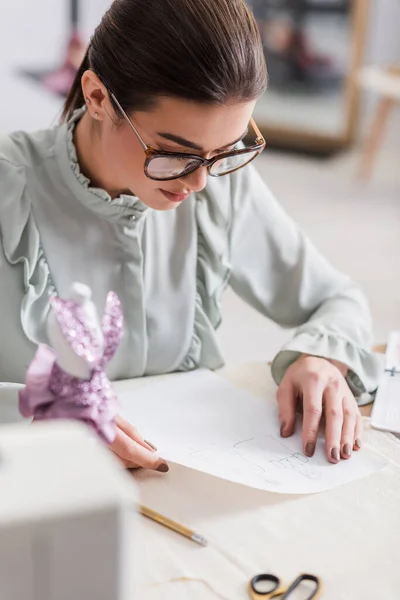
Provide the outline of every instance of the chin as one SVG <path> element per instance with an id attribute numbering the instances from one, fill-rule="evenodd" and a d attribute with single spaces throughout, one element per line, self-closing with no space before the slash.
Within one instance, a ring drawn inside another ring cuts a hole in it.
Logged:
<path id="1" fill-rule="evenodd" d="M 155 190 L 153 194 L 148 194 L 150 196 L 141 200 L 150 208 L 154 210 L 162 211 L 166 211 L 175 209 L 181 205 L 184 200 L 171 200 L 160 190 Z"/>
<path id="2" fill-rule="evenodd" d="M 147 200 L 143 200 L 144 204 L 145 204 L 150 208 L 154 210 L 161 211 L 166 211 L 176 209 L 182 203 L 175 203 L 167 200 L 159 199 L 152 199 L 148 201 Z"/>

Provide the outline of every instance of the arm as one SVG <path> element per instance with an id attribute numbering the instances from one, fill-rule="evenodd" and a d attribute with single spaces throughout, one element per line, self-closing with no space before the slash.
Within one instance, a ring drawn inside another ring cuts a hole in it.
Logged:
<path id="1" fill-rule="evenodd" d="M 9 382 L 22 383 L 25 369 L 34 352 L 34 346 L 25 334 L 22 323 L 22 309 L 25 292 L 25 276 L 22 261 L 14 261 L 14 257 L 27 254 L 27 245 L 21 233 L 22 227 L 26 220 L 25 212 L 22 207 L 22 197 L 25 186 L 25 179 L 21 169 L 16 167 L 3 158 L 0 153 L 0 380 Z M 13 252 L 20 246 L 22 252 Z"/>
<path id="2" fill-rule="evenodd" d="M 232 177 L 232 223 L 230 240 L 232 272 L 230 283 L 235 292 L 257 310 L 284 327 L 297 327 L 296 333 L 275 358 L 272 367 L 273 378 L 280 384 L 288 368 L 303 354 L 324 357 L 345 365 L 348 369 L 346 376 L 349 385 L 355 394 L 376 389 L 381 367 L 381 360 L 370 351 L 371 337 L 371 320 L 366 300 L 356 285 L 346 276 L 337 271 L 316 249 L 296 224 L 292 221 L 273 197 L 255 169 L 247 167 Z"/>
<path id="3" fill-rule="evenodd" d="M 234 290 L 249 304 L 282 326 L 297 328 L 293 338 L 285 345 L 275 358 L 272 365 L 272 374 L 279 386 L 277 396 L 282 437 L 291 436 L 295 429 L 297 408 L 300 401 L 303 410 L 302 443 L 304 455 L 313 456 L 322 418 L 325 414 L 325 449 L 328 460 L 333 463 L 346 459 L 361 448 L 362 421 L 354 395 L 376 389 L 381 369 L 381 360 L 370 351 L 371 335 L 371 320 L 366 300 L 356 285 L 326 261 L 274 199 L 254 169 L 245 169 L 232 177 L 232 220 L 230 246 L 232 272 L 230 282 Z"/>

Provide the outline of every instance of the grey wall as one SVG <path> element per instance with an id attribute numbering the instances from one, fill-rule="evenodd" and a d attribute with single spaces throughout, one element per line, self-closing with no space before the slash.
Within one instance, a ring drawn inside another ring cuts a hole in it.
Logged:
<path id="1" fill-rule="evenodd" d="M 385 66 L 395 63 L 400 64 L 400 0 L 369 0 L 370 6 L 369 29 L 368 27 L 367 46 L 365 56 L 365 62 L 378 65 Z M 367 2 L 368 0 L 360 0 Z"/>

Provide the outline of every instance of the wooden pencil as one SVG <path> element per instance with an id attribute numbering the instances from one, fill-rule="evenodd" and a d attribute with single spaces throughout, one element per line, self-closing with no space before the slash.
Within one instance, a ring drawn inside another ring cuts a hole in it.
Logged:
<path id="1" fill-rule="evenodd" d="M 141 505 L 139 507 L 139 511 L 143 516 L 156 522 L 174 531 L 198 544 L 203 546 L 207 546 L 208 542 L 202 535 L 170 519 L 145 506 Z"/>

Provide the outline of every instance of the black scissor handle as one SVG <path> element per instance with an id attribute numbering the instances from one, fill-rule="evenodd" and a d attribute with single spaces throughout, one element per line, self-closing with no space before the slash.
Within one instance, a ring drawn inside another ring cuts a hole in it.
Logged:
<path id="1" fill-rule="evenodd" d="M 251 580 L 251 587 L 254 593 L 258 594 L 260 596 L 267 596 L 276 591 L 280 586 L 280 582 L 279 578 L 271 574 L 260 574 L 256 576 Z M 268 582 L 275 585 L 265 592 L 259 591 L 258 584 L 264 582 Z"/>
<path id="2" fill-rule="evenodd" d="M 310 574 L 301 574 L 289 587 L 286 591 L 284 595 L 282 596 L 281 600 L 290 600 L 291 595 L 299 586 L 303 581 L 309 581 L 315 583 L 315 588 L 308 597 L 303 600 L 312 600 L 319 595 L 320 587 L 320 582 L 318 577 Z"/>

